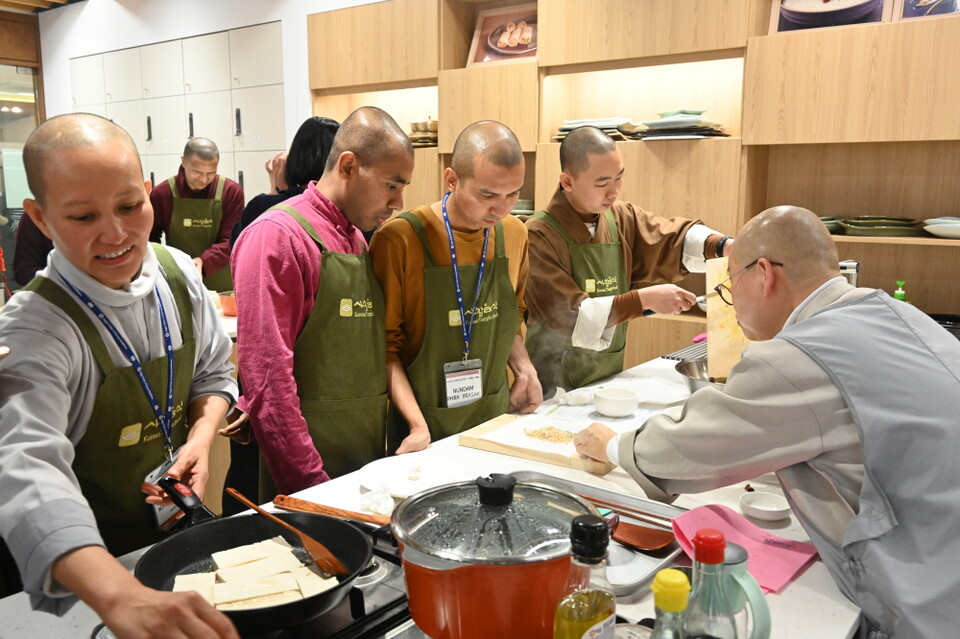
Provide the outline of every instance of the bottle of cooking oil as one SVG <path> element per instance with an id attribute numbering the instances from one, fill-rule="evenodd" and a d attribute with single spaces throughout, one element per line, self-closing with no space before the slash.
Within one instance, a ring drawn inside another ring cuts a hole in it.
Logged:
<path id="1" fill-rule="evenodd" d="M 605 574 L 609 530 L 607 522 L 598 516 L 582 515 L 573 519 L 571 533 L 571 567 L 564 590 L 567 594 L 557 606 L 554 624 L 554 639 L 614 639 L 616 600 Z"/>

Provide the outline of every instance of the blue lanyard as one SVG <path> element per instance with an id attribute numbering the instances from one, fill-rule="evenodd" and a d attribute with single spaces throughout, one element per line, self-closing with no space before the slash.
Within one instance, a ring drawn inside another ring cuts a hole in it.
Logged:
<path id="1" fill-rule="evenodd" d="M 489 239 L 490 228 L 486 228 L 484 234 L 484 242 L 480 261 L 474 300 L 470 320 L 467 322 L 459 274 L 458 264 L 453 233 L 449 221 L 447 209 L 447 201 L 452 193 L 448 192 L 442 197 L 441 207 L 450 249 L 452 268 L 454 276 L 455 290 L 458 303 L 464 342 L 463 361 L 466 362 L 469 354 L 469 347 L 483 278 Z"/>
<path id="2" fill-rule="evenodd" d="M 126 359 L 130 361 L 157 419 L 160 430 L 165 439 L 165 446 L 167 458 L 172 461 L 173 446 L 172 439 L 172 426 L 174 399 L 174 369 L 172 340 L 163 303 L 157 287 L 155 288 L 168 366 L 168 391 L 166 413 L 161 412 L 159 403 L 136 354 L 120 332 L 92 300 L 82 291 L 60 274 L 61 280 L 96 316 L 109 332 Z"/>

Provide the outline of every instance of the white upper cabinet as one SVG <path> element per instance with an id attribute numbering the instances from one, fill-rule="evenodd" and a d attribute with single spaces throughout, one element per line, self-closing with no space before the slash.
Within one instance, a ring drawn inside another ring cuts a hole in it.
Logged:
<path id="1" fill-rule="evenodd" d="M 143 100 L 134 100 L 121 102 L 107 102 L 106 107 L 106 117 L 128 132 L 135 143 L 138 151 L 142 155 L 146 153 L 147 143 L 147 131 Z"/>
<path id="2" fill-rule="evenodd" d="M 183 93 L 187 94 L 226 90 L 231 87 L 230 68 L 230 40 L 227 31 L 182 40 Z"/>
<path id="3" fill-rule="evenodd" d="M 180 39 L 151 45 L 140 47 L 142 76 L 143 98 L 148 99 L 179 95 L 183 94 L 184 76 L 182 49 Z"/>
<path id="4" fill-rule="evenodd" d="M 234 151 L 235 120 L 232 106 L 231 91 L 226 90 L 184 95 L 187 123 L 187 137 L 199 136 L 208 138 L 214 141 L 222 154 Z"/>
<path id="5" fill-rule="evenodd" d="M 284 102 L 282 85 L 270 85 L 266 86 L 232 90 L 234 114 L 234 151 L 261 151 L 285 148 L 284 133 Z"/>
<path id="6" fill-rule="evenodd" d="M 100 53 L 96 55 L 87 56 L 70 60 L 71 87 L 72 104 L 73 108 L 90 105 L 104 105 L 104 80 L 103 57 Z M 82 111 L 84 109 L 74 109 Z"/>
<path id="7" fill-rule="evenodd" d="M 283 73 L 281 27 L 280 21 L 256 26 L 231 30 L 229 34 L 230 52 L 231 88 L 242 88 L 283 83 Z"/>
<path id="8" fill-rule="evenodd" d="M 140 48 L 132 48 L 103 54 L 103 64 L 105 95 L 107 103 L 143 99 Z"/>
<path id="9" fill-rule="evenodd" d="M 180 154 L 187 140 L 187 132 L 184 102 L 184 96 L 177 95 L 160 98 L 148 99 L 143 100 L 143 105 L 147 131 L 145 148 L 145 152 L 149 155 L 158 154 Z"/>

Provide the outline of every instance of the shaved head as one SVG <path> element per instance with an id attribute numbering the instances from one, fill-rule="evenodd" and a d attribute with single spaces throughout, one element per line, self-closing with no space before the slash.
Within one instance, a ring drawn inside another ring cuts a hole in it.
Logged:
<path id="1" fill-rule="evenodd" d="M 218 160 L 220 156 L 218 147 L 212 140 L 202 137 L 196 137 L 189 139 L 184 148 L 183 158 L 188 159 L 192 157 L 196 157 L 205 162 Z"/>
<path id="2" fill-rule="evenodd" d="M 352 152 L 362 166 L 372 166 L 380 160 L 398 153 L 413 158 L 413 147 L 408 137 L 390 115 L 379 108 L 367 106 L 358 108 L 345 119 L 334 137 L 333 144 L 326 162 L 325 171 L 333 170 L 342 154 L 346 152 Z"/>
<path id="3" fill-rule="evenodd" d="M 475 161 L 479 157 L 483 157 L 495 166 L 506 168 L 513 168 L 524 162 L 523 152 L 516 136 L 507 126 L 495 121 L 481 121 L 470 125 L 461 132 L 454 145 L 451 161 L 451 168 L 459 178 L 474 178 Z"/>
<path id="4" fill-rule="evenodd" d="M 835 243 L 824 225 L 813 212 L 797 206 L 783 205 L 770 208 L 748 221 L 736 238 L 732 254 L 741 268 L 761 257 L 785 263 L 784 269 L 790 279 L 799 287 L 817 286 L 828 279 L 839 275 L 838 255 Z"/>
<path id="5" fill-rule="evenodd" d="M 50 153 L 87 146 L 95 146 L 110 140 L 120 140 L 124 145 L 128 146 L 139 163 L 140 159 L 134 142 L 126 131 L 109 120 L 97 115 L 85 113 L 72 113 L 53 117 L 47 120 L 35 129 L 28 138 L 23 149 L 23 160 L 29 187 L 34 197 L 41 205 L 45 202 L 46 190 L 46 182 L 43 168 Z"/>
<path id="6" fill-rule="evenodd" d="M 589 156 L 606 154 L 616 150 L 616 144 L 610 136 L 601 130 L 591 126 L 584 126 L 573 130 L 566 135 L 560 146 L 560 156 L 561 170 L 574 177 L 578 175 L 588 167 L 590 162 Z"/>

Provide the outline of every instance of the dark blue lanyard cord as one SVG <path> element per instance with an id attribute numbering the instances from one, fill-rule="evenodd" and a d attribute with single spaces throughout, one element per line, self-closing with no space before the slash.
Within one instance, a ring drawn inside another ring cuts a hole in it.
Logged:
<path id="1" fill-rule="evenodd" d="M 480 261 L 474 300 L 469 323 L 467 321 L 460 280 L 454 238 L 447 211 L 447 201 L 452 193 L 448 192 L 442 198 L 441 207 L 450 249 L 452 268 L 454 276 L 455 290 L 458 303 L 464 341 L 463 362 L 467 360 L 469 353 L 469 348 L 484 272 L 489 239 L 490 229 L 486 228 L 484 232 L 484 242 Z"/>
<path id="2" fill-rule="evenodd" d="M 157 298 L 167 360 L 168 378 L 168 389 L 166 413 L 161 412 L 158 400 L 144 372 L 138 357 L 123 336 L 102 311 L 86 294 L 71 283 L 61 274 L 61 280 L 96 316 L 107 329 L 127 360 L 130 361 L 158 421 L 159 428 L 165 439 L 165 447 L 168 458 L 172 459 L 173 446 L 172 439 L 172 429 L 174 398 L 174 370 L 172 341 L 164 306 L 157 287 L 155 285 L 155 294 Z"/>

